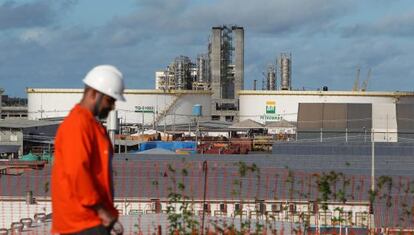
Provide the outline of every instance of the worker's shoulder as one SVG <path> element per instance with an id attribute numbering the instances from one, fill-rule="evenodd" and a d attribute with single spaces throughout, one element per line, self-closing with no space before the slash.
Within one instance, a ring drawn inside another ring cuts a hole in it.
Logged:
<path id="1" fill-rule="evenodd" d="M 86 130 L 92 127 L 95 121 L 92 115 L 87 110 L 83 108 L 78 105 L 76 105 L 70 112 L 69 114 L 64 120 L 60 128 L 67 129 L 74 131 L 77 129 Z"/>

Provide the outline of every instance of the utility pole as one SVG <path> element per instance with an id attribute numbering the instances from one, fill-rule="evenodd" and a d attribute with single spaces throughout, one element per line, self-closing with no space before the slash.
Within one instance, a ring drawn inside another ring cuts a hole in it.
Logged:
<path id="1" fill-rule="evenodd" d="M 143 106 L 141 110 L 142 116 L 142 126 L 141 124 L 142 130 L 142 134 L 144 134 L 144 118 L 145 112 L 144 114 L 144 110 Z"/>

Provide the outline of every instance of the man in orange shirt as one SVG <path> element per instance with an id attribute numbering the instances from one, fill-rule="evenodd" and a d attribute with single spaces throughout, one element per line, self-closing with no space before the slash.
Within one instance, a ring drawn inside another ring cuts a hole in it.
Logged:
<path id="1" fill-rule="evenodd" d="M 109 112 L 114 109 L 116 100 L 125 101 L 123 94 L 124 86 L 122 73 L 116 67 L 109 65 L 101 65 L 92 69 L 83 80 L 85 87 L 82 100 L 73 108 L 58 129 L 55 141 L 55 159 L 52 171 L 52 233 L 64 234 L 101 235 L 109 234 L 114 224 L 118 223 L 116 227 L 120 228 L 117 234 L 122 234 L 122 225 L 117 221 L 118 213 L 113 204 L 113 185 L 111 161 L 113 152 L 112 145 L 105 129 L 98 119 L 106 118 Z"/>

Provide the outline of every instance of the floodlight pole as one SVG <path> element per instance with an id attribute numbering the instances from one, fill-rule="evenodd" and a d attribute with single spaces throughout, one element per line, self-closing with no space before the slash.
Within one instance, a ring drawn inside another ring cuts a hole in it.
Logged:
<path id="1" fill-rule="evenodd" d="M 375 143 L 374 130 L 372 127 L 371 134 L 371 195 L 375 196 Z M 374 228 L 375 230 L 375 222 L 374 211 L 374 207 L 373 203 L 374 199 L 370 199 L 369 211 L 370 217 L 370 223 L 371 231 L 372 233 Z"/>
<path id="2" fill-rule="evenodd" d="M 372 132 L 371 150 L 371 189 L 373 193 L 375 189 L 375 145 L 374 132 Z"/>

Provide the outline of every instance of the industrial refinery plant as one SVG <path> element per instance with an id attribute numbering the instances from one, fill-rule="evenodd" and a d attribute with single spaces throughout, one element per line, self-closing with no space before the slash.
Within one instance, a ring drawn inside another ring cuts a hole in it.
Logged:
<path id="1" fill-rule="evenodd" d="M 155 72 L 155 90 L 208 90 L 212 92 L 212 98 L 211 111 L 213 120 L 218 120 L 231 121 L 238 120 L 237 113 L 239 106 L 238 100 L 240 91 L 244 90 L 244 31 L 243 27 L 235 26 L 225 26 L 213 27 L 208 45 L 208 52 L 197 56 L 195 64 L 188 56 L 178 56 L 163 70 Z M 267 72 L 266 81 L 263 81 L 262 90 L 291 90 L 291 77 L 292 55 L 288 53 L 281 53 L 274 64 L 269 65 Z M 280 85 L 277 87 L 277 72 L 279 72 L 280 81 Z M 254 80 L 254 90 L 256 90 L 256 84 L 257 80 Z"/>
<path id="2" fill-rule="evenodd" d="M 126 102 L 116 102 L 116 107 L 106 120 L 99 120 L 105 125 L 114 148 L 113 164 L 116 207 L 127 234 L 385 234 L 414 234 L 413 170 L 414 142 L 414 92 L 367 91 L 370 76 L 360 85 L 358 68 L 354 88 L 347 91 L 333 91 L 325 87 L 313 90 L 295 89 L 292 75 L 293 57 L 289 50 L 277 53 L 262 73 L 253 78 L 253 89 L 245 90 L 244 56 L 244 28 L 236 25 L 221 25 L 212 28 L 205 52 L 196 55 L 193 61 L 189 55 L 178 55 L 155 73 L 155 89 L 125 89 L 124 94 Z M 52 209 L 49 182 L 54 155 L 54 140 L 57 128 L 75 104 L 82 99 L 84 89 L 28 87 L 24 101 L 25 109 L 11 105 L 12 101 L 3 96 L 0 125 L 0 213 L 0 234 L 45 234 L 49 232 Z M 185 233 L 167 232 L 178 221 L 173 218 L 190 219 L 193 224 Z"/>
<path id="3" fill-rule="evenodd" d="M 349 130 L 365 134 L 373 129 L 382 134 L 374 135 L 378 141 L 397 142 L 410 125 L 405 120 L 411 116 L 414 103 L 414 92 L 395 92 L 367 91 L 367 84 L 371 73 L 359 88 L 359 72 L 353 89 L 349 91 L 332 91 L 325 87 L 315 90 L 294 89 L 292 80 L 293 58 L 291 53 L 282 52 L 275 56 L 276 58 L 258 78 L 263 77 L 261 89 L 258 89 L 258 79 L 254 79 L 253 90 L 245 90 L 244 61 L 244 28 L 239 26 L 230 26 L 224 25 L 211 28 L 206 52 L 198 54 L 195 61 L 184 55 L 178 56 L 162 70 L 155 72 L 155 89 L 150 90 L 136 89 L 129 89 L 124 92 L 128 101 L 117 104 L 117 114 L 124 126 L 137 126 L 143 130 L 151 129 L 176 131 L 180 124 L 183 131 L 185 125 L 199 123 L 215 122 L 228 126 L 241 122 L 252 121 L 262 125 L 271 125 L 278 134 L 287 135 L 291 138 L 301 138 L 303 132 L 311 132 L 318 136 L 322 130 L 345 133 Z M 81 97 L 82 89 L 63 89 L 27 88 L 28 100 L 28 118 L 33 120 L 46 119 L 57 119 L 65 117 L 70 109 Z M 193 113 L 194 106 L 200 107 L 200 111 L 197 115 Z M 368 123 L 358 122 L 358 118 L 368 119 Z M 357 116 L 353 110 L 361 110 Z M 225 130 L 221 135 L 229 136 Z M 213 134 L 206 131 L 203 135 Z"/>
<path id="4" fill-rule="evenodd" d="M 212 33 L 208 45 L 208 52 L 197 56 L 195 64 L 187 56 L 178 56 L 164 71 L 157 71 L 155 80 L 156 82 L 155 89 L 164 90 L 212 90 L 212 102 L 211 106 L 213 119 L 232 121 L 237 115 L 238 105 L 237 107 L 238 92 L 244 89 L 244 31 L 243 27 L 235 26 L 221 26 L 212 28 Z"/>

